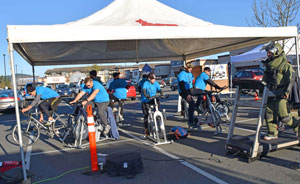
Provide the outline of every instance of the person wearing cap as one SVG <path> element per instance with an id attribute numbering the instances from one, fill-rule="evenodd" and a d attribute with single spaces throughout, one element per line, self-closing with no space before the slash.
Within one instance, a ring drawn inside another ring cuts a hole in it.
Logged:
<path id="1" fill-rule="evenodd" d="M 49 88 L 41 86 L 36 88 L 31 85 L 27 85 L 26 89 L 29 95 L 31 95 L 35 97 L 31 104 L 28 107 L 24 108 L 21 110 L 23 113 L 29 111 L 33 107 L 37 105 L 38 105 L 40 114 L 40 118 L 39 121 L 42 122 L 43 122 L 44 118 L 43 117 L 43 113 L 45 113 L 48 118 L 48 120 L 45 125 L 49 126 L 50 125 L 54 122 L 54 120 L 50 112 L 49 113 L 49 109 L 51 109 L 55 106 L 53 105 L 58 105 L 56 102 L 60 103 L 59 102 L 59 94 L 55 91 Z"/>
<path id="2" fill-rule="evenodd" d="M 180 96 L 189 104 L 188 113 L 189 114 L 188 123 L 191 127 L 192 126 L 194 125 L 193 120 L 193 116 L 194 112 L 195 104 L 192 98 L 191 91 L 191 90 L 193 87 L 193 83 L 194 77 L 192 73 L 191 74 L 192 69 L 192 65 L 191 63 L 187 63 L 185 67 L 183 69 L 178 75 L 177 77 L 178 81 L 178 91 Z M 184 107 L 184 105 L 181 106 Z"/>
<path id="3" fill-rule="evenodd" d="M 100 77 L 97 77 L 97 71 L 95 70 L 93 70 L 89 72 L 90 76 L 90 78 L 96 81 L 98 81 L 102 86 L 103 84 L 103 82 L 102 82 Z"/>
<path id="4" fill-rule="evenodd" d="M 157 94 L 155 93 L 160 93 L 161 97 L 163 94 L 163 93 L 158 82 L 155 79 L 155 75 L 152 73 L 151 72 L 148 76 L 148 80 L 144 82 L 142 89 L 141 98 L 142 110 L 144 117 L 144 130 L 145 136 L 149 136 L 148 125 L 148 121 L 149 111 L 150 105 L 154 104 L 154 99 L 150 100 L 149 98 L 154 96 Z M 158 106 L 161 104 L 157 100 Z"/>
<path id="5" fill-rule="evenodd" d="M 198 94 L 205 93 L 205 89 L 207 85 L 208 84 L 213 87 L 217 89 L 222 89 L 222 87 L 218 86 L 215 82 L 211 80 L 209 76 L 210 76 L 211 70 L 209 67 L 205 67 L 203 72 L 197 77 L 194 86 L 193 95 L 197 95 L 198 97 L 197 101 L 195 105 L 197 111 L 200 111 L 199 107 L 202 101 L 203 97 L 203 95 L 200 95 Z"/>
<path id="6" fill-rule="evenodd" d="M 278 125 L 280 122 L 289 126 L 298 134 L 299 128 L 299 120 L 292 116 L 289 108 L 288 99 L 291 94 L 292 88 L 295 81 L 296 74 L 291 64 L 288 63 L 284 52 L 281 45 L 278 43 L 271 42 L 263 47 L 267 52 L 267 60 L 262 61 L 266 68 L 265 73 L 264 71 L 263 81 L 266 82 L 267 86 L 275 95 L 275 97 L 268 97 L 266 112 L 265 118 L 268 130 L 268 134 L 263 138 L 266 140 L 273 140 L 278 138 Z"/>
<path id="7" fill-rule="evenodd" d="M 114 106 L 114 102 L 121 100 L 125 100 L 127 97 L 127 90 L 130 86 L 127 83 L 125 79 L 121 79 L 119 78 L 120 74 L 119 72 L 116 72 L 112 74 L 114 79 L 112 82 L 109 86 L 110 107 L 114 110 L 112 111 L 117 111 L 116 107 L 115 109 Z M 123 106 L 121 106 L 121 114 L 123 117 Z"/>
<path id="8" fill-rule="evenodd" d="M 86 109 L 86 105 L 92 105 L 93 109 L 96 105 L 97 107 L 97 113 L 100 120 L 104 125 L 104 130 L 103 135 L 107 136 L 110 130 L 110 125 L 108 124 L 107 115 L 106 117 L 107 112 L 107 108 L 109 103 L 109 96 L 106 90 L 99 82 L 88 77 L 84 79 L 84 87 L 83 87 L 81 92 L 76 96 L 74 100 L 69 103 L 72 104 L 76 102 L 80 99 L 87 93 L 88 93 L 88 95 L 87 99 L 82 102 L 82 104 Z"/>

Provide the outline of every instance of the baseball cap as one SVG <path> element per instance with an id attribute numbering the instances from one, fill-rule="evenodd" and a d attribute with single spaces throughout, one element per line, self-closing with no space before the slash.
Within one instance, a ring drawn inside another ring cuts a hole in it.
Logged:
<path id="1" fill-rule="evenodd" d="M 186 68 L 192 68 L 193 67 L 192 63 L 187 63 L 186 66 Z"/>
<path id="2" fill-rule="evenodd" d="M 113 77 L 117 77 L 120 73 L 121 72 L 115 72 L 114 74 L 113 72 Z"/>
<path id="3" fill-rule="evenodd" d="M 149 79 L 155 79 L 155 77 L 156 77 L 154 73 L 150 73 L 148 76 Z"/>

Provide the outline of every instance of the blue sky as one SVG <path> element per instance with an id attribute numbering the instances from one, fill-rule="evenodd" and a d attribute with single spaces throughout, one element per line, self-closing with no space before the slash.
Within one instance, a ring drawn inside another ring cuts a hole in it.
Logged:
<path id="1" fill-rule="evenodd" d="M 24 1 L 17 0 L 1 1 L 0 12 L 0 75 L 4 75 L 3 58 L 3 54 L 7 54 L 6 25 L 42 25 L 61 24 L 80 19 L 86 17 L 110 4 L 114 0 L 22 0 Z M 212 23 L 217 24 L 233 26 L 248 26 L 246 19 L 251 18 L 253 14 L 251 7 L 253 0 L 157 0 L 171 7 L 193 16 Z M 31 74 L 32 69 L 30 65 L 15 52 L 15 62 L 18 66 L 18 71 L 20 74 L 22 69 L 24 73 Z M 48 66 L 46 67 L 35 67 L 36 75 L 43 76 L 45 71 L 49 69 L 63 66 Z M 10 70 L 9 66 L 8 57 L 6 57 L 7 74 L 10 74 Z"/>

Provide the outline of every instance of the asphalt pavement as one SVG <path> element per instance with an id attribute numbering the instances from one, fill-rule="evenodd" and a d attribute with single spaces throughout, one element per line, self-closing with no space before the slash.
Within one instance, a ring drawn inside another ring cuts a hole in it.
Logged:
<path id="1" fill-rule="evenodd" d="M 139 100 L 134 101 L 126 101 L 125 106 L 125 121 L 132 126 L 120 128 L 119 131 L 121 137 L 119 141 L 105 140 L 97 143 L 97 152 L 108 154 L 127 149 L 136 149 L 141 150 L 144 167 L 143 173 L 136 175 L 134 179 L 128 179 L 124 177 L 110 177 L 105 173 L 101 174 L 99 173 L 89 176 L 82 174 L 84 170 L 89 170 L 90 164 L 90 154 L 88 145 L 83 149 L 70 148 L 55 139 L 50 138 L 46 135 L 42 135 L 39 141 L 31 147 L 25 148 L 26 167 L 34 174 L 32 182 L 45 181 L 41 183 L 70 183 L 75 184 L 83 183 L 87 184 L 92 183 L 107 183 L 111 184 L 118 183 L 141 183 L 145 184 L 152 183 L 164 183 L 164 184 L 185 183 L 191 184 L 202 183 L 299 183 L 300 179 L 300 171 L 291 169 L 291 165 L 295 163 L 299 163 L 299 147 L 294 147 L 270 153 L 266 157 L 251 163 L 236 156 L 226 155 L 225 145 L 228 127 L 228 124 L 224 123 L 222 134 L 215 136 L 214 133 L 215 129 L 207 126 L 203 126 L 203 130 L 199 131 L 193 130 L 188 138 L 175 141 L 175 143 L 156 146 L 149 140 L 143 140 L 140 138 L 143 133 L 143 124 L 141 108 Z M 13 142 L 11 134 L 13 126 L 16 124 L 14 111 L 0 112 L 0 161 L 9 160 L 20 160 L 20 156 L 19 147 Z M 173 126 L 182 126 L 187 128 L 187 121 L 177 111 L 177 93 L 165 88 L 166 93 L 171 95 L 168 99 L 163 99 L 160 106 L 166 110 L 167 114 L 166 129 L 168 133 Z M 238 113 L 236 134 L 245 135 L 249 135 L 255 133 L 255 125 L 257 120 L 258 110 L 245 108 L 239 111 Z M 63 101 L 58 108 L 58 113 L 72 113 L 72 107 Z M 21 115 L 22 120 L 27 118 Z M 0 180 L 0 184 L 4 182 Z"/>

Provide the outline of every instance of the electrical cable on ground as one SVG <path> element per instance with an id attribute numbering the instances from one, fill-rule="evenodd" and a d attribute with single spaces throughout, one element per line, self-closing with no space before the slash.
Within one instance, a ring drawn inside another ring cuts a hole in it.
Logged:
<path id="1" fill-rule="evenodd" d="M 36 184 L 48 181 L 54 180 L 59 178 L 63 176 L 72 172 L 73 172 L 86 169 L 91 168 L 88 166 L 86 167 L 79 168 L 71 170 L 70 170 L 61 174 L 60 175 L 55 177 L 49 178 L 42 180 L 32 183 L 32 184 Z"/>

